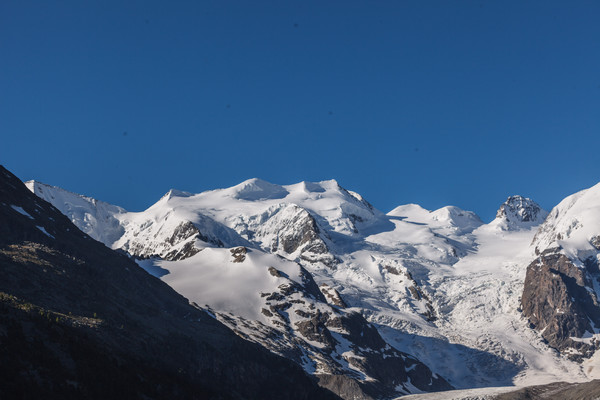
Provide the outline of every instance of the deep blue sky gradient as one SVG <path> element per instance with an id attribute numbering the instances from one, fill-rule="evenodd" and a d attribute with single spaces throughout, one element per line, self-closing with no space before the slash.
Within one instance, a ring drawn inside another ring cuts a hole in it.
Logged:
<path id="1" fill-rule="evenodd" d="M 594 1 L 188 1 L 4 1 L 0 3 L 0 162 L 23 179 L 35 179 L 117 204 L 133 211 L 145 209 L 171 187 L 194 192 L 234 185 L 253 176 L 281 184 L 334 178 L 386 212 L 400 204 L 418 203 L 430 210 L 450 204 L 476 212 L 488 221 L 508 195 L 523 194 L 550 208 L 567 195 L 600 182 L 600 2 Z"/>

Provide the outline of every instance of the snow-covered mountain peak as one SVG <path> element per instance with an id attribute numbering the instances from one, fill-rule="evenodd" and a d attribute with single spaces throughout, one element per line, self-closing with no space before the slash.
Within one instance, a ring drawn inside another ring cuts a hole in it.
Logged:
<path id="1" fill-rule="evenodd" d="M 293 186 L 297 186 L 302 190 L 307 193 L 322 193 L 326 191 L 326 190 L 320 183 L 316 182 L 313 182 L 303 181 L 296 185 L 290 185 Z"/>
<path id="2" fill-rule="evenodd" d="M 432 220 L 437 222 L 442 225 L 452 228 L 462 233 L 467 233 L 472 231 L 483 224 L 478 215 L 473 212 L 463 210 L 455 206 L 446 206 L 434 211 L 430 215 Z"/>
<path id="3" fill-rule="evenodd" d="M 426 225 L 434 229 L 440 229 L 447 228 L 452 232 L 459 234 L 463 234 L 471 232 L 483 224 L 480 218 L 474 212 L 462 210 L 461 208 L 454 206 L 446 206 L 436 210 L 430 211 L 416 204 L 409 204 L 399 206 L 392 210 L 387 215 L 391 217 L 395 217 L 414 224 Z"/>
<path id="4" fill-rule="evenodd" d="M 167 201 L 173 198 L 178 197 L 189 197 L 193 196 L 193 194 L 188 192 L 182 191 L 175 189 L 170 189 L 166 194 L 162 196 L 162 198 L 158 201 Z"/>
<path id="5" fill-rule="evenodd" d="M 182 207 L 202 213 L 231 228 L 249 239 L 253 234 L 248 230 L 253 221 L 264 220 L 264 215 L 273 216 L 277 214 L 276 210 L 285 208 L 290 204 L 305 210 L 314 218 L 323 231 L 339 233 L 346 236 L 359 237 L 361 229 L 367 229 L 385 215 L 377 211 L 359 195 L 343 188 L 334 180 L 315 182 L 302 182 L 286 186 L 277 185 L 255 178 L 243 182 L 230 188 L 208 191 L 187 198 L 169 202 L 170 206 Z"/>
<path id="6" fill-rule="evenodd" d="M 529 229 L 542 223 L 548 214 L 548 212 L 540 207 L 537 203 L 530 199 L 519 195 L 508 196 L 506 201 L 500 206 L 497 212 L 495 220 L 490 223 L 491 226 L 495 226 L 502 230 L 512 230 Z"/>
<path id="7" fill-rule="evenodd" d="M 325 229 L 348 236 L 354 236 L 359 235 L 360 231 L 368 228 L 385 215 L 377 210 L 359 195 L 340 186 L 337 181 L 333 179 L 319 182 L 301 182 L 296 184 L 284 186 L 289 194 L 281 201 L 287 203 L 293 203 L 309 211 Z"/>
<path id="8" fill-rule="evenodd" d="M 316 182 L 304 181 L 294 184 L 283 186 L 290 194 L 290 198 L 301 198 L 303 195 L 306 198 L 316 199 L 336 197 L 347 200 L 348 194 L 353 198 L 362 200 L 361 196 L 344 188 L 334 179 L 333 179 Z"/>
<path id="9" fill-rule="evenodd" d="M 225 190 L 230 196 L 239 200 L 254 201 L 272 199 L 281 199 L 287 196 L 289 192 L 284 187 L 256 178 L 252 178 L 241 183 L 231 188 Z"/>
<path id="10" fill-rule="evenodd" d="M 114 242 L 122 235 L 124 231 L 116 216 L 127 212 L 123 208 L 100 201 L 90 197 L 77 194 L 58 187 L 42 183 L 34 180 L 25 182 L 26 187 L 33 193 L 52 204 L 64 214 L 68 216 L 75 225 L 81 230 L 93 238 L 108 245 Z"/>
<path id="11" fill-rule="evenodd" d="M 338 181 L 334 179 L 330 179 L 317 182 L 313 182 L 305 181 L 301 182 L 308 188 L 312 191 L 319 192 L 329 190 L 338 190 L 343 188 L 339 185 Z"/>
<path id="12" fill-rule="evenodd" d="M 296 196 L 303 192 L 312 198 L 321 198 L 323 193 L 328 193 L 330 196 L 336 194 L 344 196 L 344 195 L 349 194 L 360 201 L 363 201 L 363 197 L 354 192 L 344 189 L 335 179 L 331 179 L 317 182 L 303 181 L 296 184 L 284 186 L 291 193 L 296 193 Z"/>
<path id="13" fill-rule="evenodd" d="M 105 237 L 103 227 L 94 224 L 86 231 L 109 247 L 122 249 L 139 258 L 158 256 L 167 259 L 179 259 L 191 256 L 204 247 L 253 246 L 279 254 L 293 260 L 299 258 L 332 266 L 336 258 L 329 253 L 328 247 L 333 244 L 331 234 L 337 235 L 335 242 L 342 243 L 349 238 L 358 239 L 371 228 L 385 222 L 385 216 L 374 208 L 358 194 L 344 189 L 334 180 L 318 182 L 305 182 L 284 186 L 272 184 L 263 180 L 253 178 L 229 188 L 213 190 L 195 194 L 172 189 L 144 212 L 134 213 L 119 209 L 109 216 L 119 233 Z M 85 197 L 73 194 L 74 200 L 56 201 L 64 206 L 63 212 L 68 215 L 84 230 L 86 218 L 79 218 L 73 204 Z M 53 198 L 46 199 L 55 203 Z M 86 206 L 93 207 L 93 202 Z"/>
<path id="14" fill-rule="evenodd" d="M 369 205 L 372 209 L 372 206 L 358 193 L 350 190 L 346 190 L 349 194 L 357 200 L 363 203 L 365 203 Z"/>
<path id="15" fill-rule="evenodd" d="M 25 186 L 33 193 L 37 195 L 42 198 L 48 197 L 49 198 L 54 198 L 58 196 L 69 198 L 81 198 L 93 203 L 97 202 L 97 200 L 91 197 L 75 193 L 61 188 L 56 186 L 49 185 L 39 181 L 33 180 L 28 180 L 30 181 L 24 182 Z"/>
<path id="16" fill-rule="evenodd" d="M 545 221 L 540 227 L 531 245 L 539 252 L 552 247 L 562 247 L 569 256 L 584 259 L 589 252 L 596 252 L 600 247 L 600 183 L 590 188 L 583 190 L 567 197 L 551 210 Z"/>
<path id="17" fill-rule="evenodd" d="M 413 222 L 423 222 L 428 219 L 431 212 L 417 204 L 411 204 L 401 205 L 395 208 L 391 211 L 387 213 L 388 216 L 395 217 Z"/>

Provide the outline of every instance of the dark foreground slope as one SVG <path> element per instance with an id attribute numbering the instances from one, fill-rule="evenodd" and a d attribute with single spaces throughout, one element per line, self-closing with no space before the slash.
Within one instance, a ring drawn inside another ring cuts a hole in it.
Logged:
<path id="1" fill-rule="evenodd" d="M 71 398 L 186 398 L 281 398 L 311 399 L 336 397 L 318 386 L 296 365 L 238 337 L 202 310 L 195 307 L 165 284 L 144 272 L 134 262 L 86 236 L 54 207 L 34 195 L 11 173 L 0 166 L 0 399 Z"/>

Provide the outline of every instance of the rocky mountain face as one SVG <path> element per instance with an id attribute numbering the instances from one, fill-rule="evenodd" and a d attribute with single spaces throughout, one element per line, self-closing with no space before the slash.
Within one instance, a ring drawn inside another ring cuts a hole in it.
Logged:
<path id="1" fill-rule="evenodd" d="M 598 299 L 600 291 L 600 271 L 597 266 L 600 255 L 599 239 L 600 235 L 600 187 L 598 185 L 568 197 L 553 209 L 534 237 L 532 245 L 538 257 L 528 266 L 522 301 L 523 313 L 548 342 L 551 346 L 572 358 L 578 360 L 591 357 L 598 347 L 600 320 L 600 305 Z"/>
<path id="2" fill-rule="evenodd" d="M 575 359 L 592 356 L 597 347 L 597 340 L 594 336 L 596 326 L 600 326 L 600 309 L 593 281 L 599 277 L 597 264 L 587 264 L 584 268 L 577 266 L 565 255 L 561 253 L 560 248 L 553 248 L 545 250 L 528 268 L 521 302 L 524 316 L 528 318 L 534 328 L 538 329 L 552 347 L 565 353 Z"/>
<path id="3" fill-rule="evenodd" d="M 315 219 L 307 210 L 295 204 L 279 204 L 269 208 L 263 213 L 245 218 L 241 217 L 234 225 L 233 229 L 243 236 L 254 242 L 266 251 L 288 257 L 295 256 L 310 262 L 321 262 L 329 266 L 335 265 L 336 259 L 330 253 L 326 241 L 331 242 L 325 231 L 321 237 L 322 232 Z"/>
<path id="4" fill-rule="evenodd" d="M 246 339 L 259 343 L 276 353 L 289 358 L 317 376 L 320 384 L 345 398 L 369 399 L 395 397 L 398 392 L 409 393 L 416 388 L 421 391 L 439 391 L 453 388 L 441 377 L 435 376 L 428 367 L 415 358 L 394 348 L 381 337 L 376 328 L 355 310 L 348 310 L 336 290 L 325 285 L 317 286 L 311 274 L 304 267 L 281 261 L 278 269 L 272 266 L 266 268 L 270 277 L 277 282 L 267 291 L 260 291 L 262 322 L 216 311 L 217 318 Z M 238 248 L 233 250 L 234 263 L 249 264 L 253 262 L 253 250 Z M 294 269 L 298 270 L 297 276 L 292 275 Z M 244 253 L 243 259 L 235 255 Z M 254 262 L 254 266 L 259 266 L 260 262 Z"/>
<path id="5" fill-rule="evenodd" d="M 566 199 L 549 214 L 530 199 L 512 195 L 499 208 L 495 219 L 486 225 L 476 214 L 450 205 L 431 212 L 417 205 L 403 205 L 384 215 L 357 194 L 340 187 L 336 181 L 310 182 L 281 186 L 253 178 L 234 187 L 195 194 L 172 191 L 147 210 L 137 213 L 122 211 L 111 214 L 119 223 L 122 235 L 105 245 L 128 253 L 142 267 L 194 302 L 209 307 L 214 316 L 241 336 L 293 361 L 343 398 L 390 398 L 407 393 L 488 386 L 521 385 L 558 380 L 582 380 L 597 376 L 593 367 L 598 321 L 598 268 L 600 212 L 600 189 L 593 188 Z M 67 216 L 85 227 L 72 212 Z"/>
<path id="6" fill-rule="evenodd" d="M 544 210 L 536 203 L 532 200 L 518 195 L 510 196 L 499 208 L 496 215 L 495 223 L 504 229 L 513 229 L 511 230 L 528 228 L 539 225 L 544 221 L 548 214 L 548 212 Z"/>
<path id="7" fill-rule="evenodd" d="M 204 310 L 192 305 L 167 285 L 143 271 L 128 257 L 113 251 L 79 230 L 55 207 L 34 195 L 11 173 L 0 167 L 0 332 L 0 398 L 52 398 L 69 399 L 94 398 L 201 398 L 230 399 L 261 398 L 334 399 L 335 395 L 321 388 L 295 364 L 237 336 Z"/>

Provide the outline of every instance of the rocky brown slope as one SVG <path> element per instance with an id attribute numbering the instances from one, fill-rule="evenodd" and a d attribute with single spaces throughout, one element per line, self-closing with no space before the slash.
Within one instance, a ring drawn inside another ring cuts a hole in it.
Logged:
<path id="1" fill-rule="evenodd" d="M 583 340 L 579 339 L 596 331 L 592 325 L 600 326 L 600 308 L 594 288 L 593 279 L 597 279 L 597 266 L 590 262 L 586 264 L 586 268 L 577 267 L 570 258 L 560 252 L 560 247 L 546 250 L 528 266 L 521 303 L 524 316 L 528 318 L 533 327 L 541 332 L 542 337 L 547 340 L 549 345 L 576 360 L 591 356 L 597 347 L 596 340 Z"/>
<path id="2" fill-rule="evenodd" d="M 111 250 L 80 231 L 54 207 L 32 194 L 14 175 L 0 166 L 0 399 L 61 398 L 170 398 L 299 398 L 337 398 L 332 393 L 321 388 L 296 365 L 238 337 L 204 311 L 195 307 L 165 284 L 147 274 L 126 257 Z"/>

